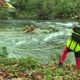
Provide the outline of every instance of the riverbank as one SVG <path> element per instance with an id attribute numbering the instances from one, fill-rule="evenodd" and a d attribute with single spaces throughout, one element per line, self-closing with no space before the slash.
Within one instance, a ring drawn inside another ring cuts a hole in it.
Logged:
<path id="1" fill-rule="evenodd" d="M 16 59 L 17 58 L 0 58 L 0 78 L 1 80 L 5 79 L 12 80 L 74 80 L 78 79 L 76 80 L 80 79 L 80 71 L 76 69 L 75 65 L 71 65 L 71 64 L 64 63 L 63 67 L 60 67 L 59 69 L 58 65 L 58 61 L 53 59 L 50 59 L 47 64 L 41 64 L 39 60 L 35 58 L 33 58 L 29 56 L 28 57 Z"/>
<path id="2" fill-rule="evenodd" d="M 80 13 L 79 9 L 80 11 L 80 5 L 79 7 L 80 1 L 78 0 L 79 1 L 73 0 L 67 0 L 69 1 L 63 0 L 58 0 L 60 1 L 56 0 L 55 1 L 51 0 L 50 1 L 46 0 L 45 1 L 43 0 L 34 0 L 34 3 L 33 0 L 27 0 L 29 1 L 23 0 L 24 1 L 13 0 L 8 1 L 14 6 L 14 9 L 8 9 L 1 7 L 0 10 L 0 19 L 39 19 L 41 20 L 52 19 L 52 20 L 57 18 L 60 19 L 70 19 L 75 20 L 73 19 L 80 20 Z"/>

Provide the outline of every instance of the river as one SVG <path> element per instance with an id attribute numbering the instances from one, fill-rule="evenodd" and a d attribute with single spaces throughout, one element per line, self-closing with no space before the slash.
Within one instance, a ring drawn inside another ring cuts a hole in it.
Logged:
<path id="1" fill-rule="evenodd" d="M 64 46 L 65 46 L 66 42 L 66 41 L 70 35 L 71 31 L 72 25 L 73 22 L 67 21 L 66 22 L 62 21 L 44 20 L 46 21 L 32 20 L 2 20 L 4 21 L 0 21 L 0 47 L 1 49 L 4 45 L 7 49 L 7 50 L 9 57 L 16 57 L 16 58 L 20 57 L 24 57 L 29 55 L 37 58 L 44 62 L 47 62 L 51 56 L 52 57 L 55 59 L 59 59 L 59 57 Z M 32 25 L 32 24 L 35 26 L 35 30 L 34 31 L 29 33 L 25 33 L 24 30 L 26 25 Z M 66 61 L 68 62 L 75 63 L 73 60 L 74 60 L 74 55 L 75 54 L 72 53 L 68 54 L 68 57 Z"/>

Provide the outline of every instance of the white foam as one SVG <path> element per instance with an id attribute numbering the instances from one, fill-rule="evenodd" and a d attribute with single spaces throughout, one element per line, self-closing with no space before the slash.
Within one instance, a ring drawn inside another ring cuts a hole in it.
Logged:
<path id="1" fill-rule="evenodd" d="M 67 26 L 72 26 L 74 24 L 70 23 L 57 23 L 55 24 Z"/>
<path id="2" fill-rule="evenodd" d="M 35 38 L 32 39 L 33 42 L 37 42 L 38 40 Z"/>
<path id="3" fill-rule="evenodd" d="M 21 42 L 17 42 L 16 45 L 19 45 L 25 43 L 25 41 L 19 41 Z"/>
<path id="4" fill-rule="evenodd" d="M 54 37 L 56 37 L 64 34 L 64 33 L 60 31 L 61 32 L 57 32 L 49 34 L 45 39 L 44 37 L 44 41 L 48 41 Z"/>

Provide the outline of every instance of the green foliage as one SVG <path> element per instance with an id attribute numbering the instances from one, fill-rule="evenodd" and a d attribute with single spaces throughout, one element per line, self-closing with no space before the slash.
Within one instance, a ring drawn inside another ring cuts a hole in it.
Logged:
<path id="1" fill-rule="evenodd" d="M 53 72 L 49 69 L 51 68 L 45 68 L 43 71 L 46 78 L 46 80 L 52 80 L 52 76 Z"/>
<path id="2" fill-rule="evenodd" d="M 69 18 L 72 13 L 75 7 L 76 7 L 75 2 L 76 1 L 70 0 L 61 0 L 57 7 L 58 13 L 60 16 L 61 14 L 61 17 L 67 18 L 68 16 Z"/>
<path id="3" fill-rule="evenodd" d="M 8 16 L 9 18 L 9 14 L 5 8 L 0 8 L 0 19 L 7 19 Z"/>
<path id="4" fill-rule="evenodd" d="M 63 67 L 58 68 L 56 64 L 55 66 L 55 61 L 51 60 L 53 61 L 53 64 L 47 63 L 49 64 L 41 64 L 40 65 L 39 60 L 33 58 L 29 56 L 28 57 L 22 58 L 17 58 L 19 59 L 13 58 L 6 58 L 6 62 L 4 59 L 2 64 L 1 62 L 0 65 L 0 75 L 1 75 L 6 79 L 11 79 L 16 77 L 18 79 L 20 77 L 24 79 L 22 80 L 74 80 L 79 79 L 80 73 L 80 71 L 76 69 L 74 65 L 68 64 L 64 64 Z M 49 62 L 51 62 L 50 60 Z M 34 67 L 35 66 L 37 67 Z"/>
<path id="5" fill-rule="evenodd" d="M 40 19 L 47 19 L 60 18 L 60 19 L 64 18 L 79 19 L 80 17 L 80 7 L 79 3 L 80 5 L 80 0 L 33 0 L 35 1 L 31 0 L 10 0 L 10 2 L 16 9 L 16 11 L 14 12 L 7 12 L 4 8 L 0 8 L 0 18 L 3 19 L 9 19 L 13 18 L 18 19 L 16 18 L 21 19 L 35 19 L 33 18 Z"/>
<path id="6" fill-rule="evenodd" d="M 19 65 L 18 65 L 21 71 L 25 71 L 25 68 L 22 66 L 26 66 L 26 69 L 36 69 L 34 68 L 39 67 L 39 65 L 37 61 L 38 60 L 29 56 L 26 58 L 20 58 L 19 61 Z"/>
<path id="7" fill-rule="evenodd" d="M 4 45 L 1 50 L 0 57 L 1 58 L 7 58 L 8 56 L 8 54 L 7 49 Z"/>

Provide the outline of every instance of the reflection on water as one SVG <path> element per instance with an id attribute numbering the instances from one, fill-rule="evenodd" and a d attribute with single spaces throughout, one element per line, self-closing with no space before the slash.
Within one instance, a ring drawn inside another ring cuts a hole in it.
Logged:
<path id="1" fill-rule="evenodd" d="M 9 57 L 18 57 L 30 55 L 31 56 L 36 57 L 44 61 L 47 61 L 50 56 L 53 55 L 56 60 L 58 54 L 59 55 L 60 55 L 63 47 L 65 45 L 66 41 L 70 34 L 72 23 L 64 23 L 49 21 L 32 21 L 34 20 L 28 21 L 20 21 L 14 20 L 16 21 L 2 21 L 0 24 L 0 47 L 5 46 L 6 46 L 9 54 Z M 22 30 L 24 29 L 26 25 L 31 25 L 29 24 L 34 24 L 35 26 L 35 31 L 31 33 L 26 33 Z M 69 25 L 66 25 L 67 24 Z"/>

